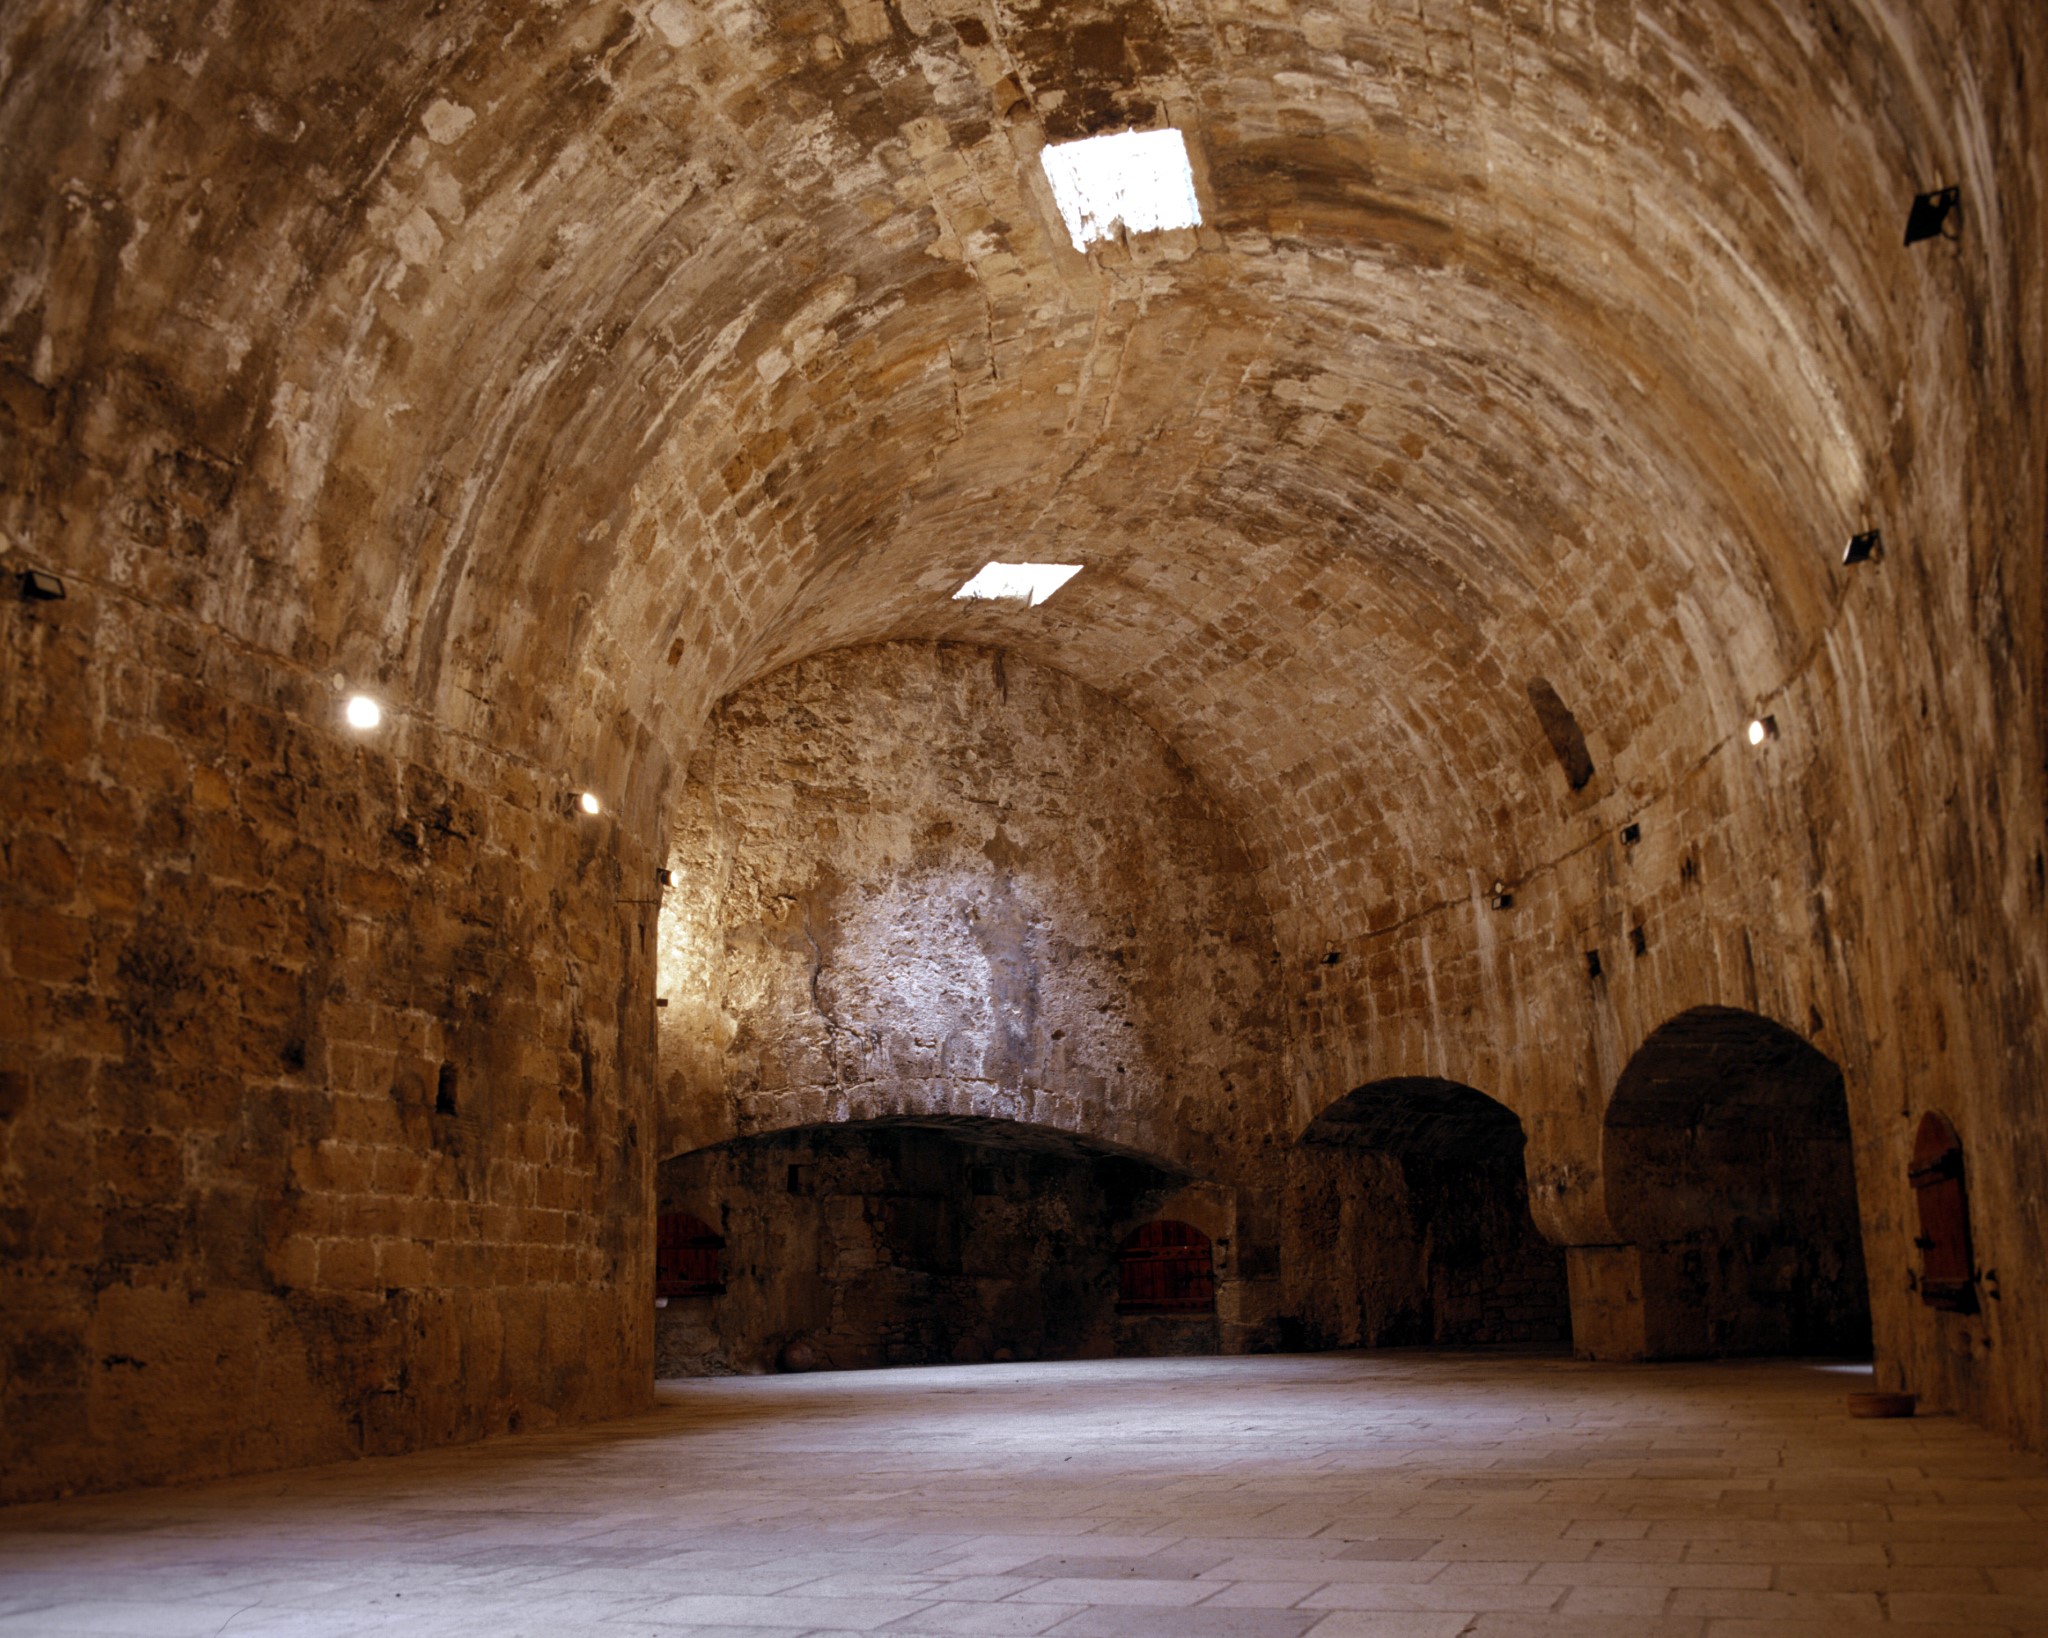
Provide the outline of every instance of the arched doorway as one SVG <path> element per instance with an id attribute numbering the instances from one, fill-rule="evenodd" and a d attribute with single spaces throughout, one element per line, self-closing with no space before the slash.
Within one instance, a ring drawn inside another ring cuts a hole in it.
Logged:
<path id="1" fill-rule="evenodd" d="M 1130 1224 L 1159 1217 L 1188 1180 L 1162 1161 L 1044 1127 L 993 1119 L 929 1116 L 811 1125 L 726 1141 L 667 1159 L 658 1169 L 660 1200 L 679 1212 L 685 1203 L 721 1224 L 721 1235 L 696 1235 L 664 1214 L 657 1277 L 702 1277 L 715 1257 L 720 1294 L 712 1301 L 668 1301 L 656 1314 L 656 1374 L 662 1376 L 771 1370 L 800 1353 L 816 1366 L 835 1368 L 1105 1356 L 1131 1352 L 1185 1352 L 1185 1325 L 1166 1320 L 1162 1337 L 1120 1315 L 1120 1245 Z M 1214 1351 L 1213 1281 L 1206 1295 L 1207 1351 Z M 1178 1276 L 1166 1284 L 1184 1298 L 1194 1287 Z"/>
<path id="2" fill-rule="evenodd" d="M 1331 1105 L 1305 1131 L 1289 1157 L 1284 1247 L 1290 1343 L 1300 1346 L 1555 1344 L 1570 1340 L 1570 1319 L 1563 1251 L 1545 1240 L 1530 1217 L 1521 1122 L 1513 1111 L 1470 1086 L 1438 1078 L 1404 1077 L 1369 1083 Z"/>
<path id="3" fill-rule="evenodd" d="M 1871 1331 L 1846 1094 L 1839 1068 L 1811 1045 L 1776 1023 L 1736 1008 L 1700 1007 L 1680 1014 L 1651 1034 L 1632 1057 L 1617 1084 L 1606 1118 L 1602 1162 L 1609 1221 L 1635 1247 L 1644 1355 L 1654 1357 L 1784 1353 L 1868 1355 Z"/>
<path id="4" fill-rule="evenodd" d="M 1942 1114 L 1930 1111 L 1924 1115 L 1917 1129 L 1909 1176 L 1914 1195 L 1919 1230 L 1914 1243 L 1921 1256 L 1917 1282 L 1923 1304 L 1943 1311 L 1968 1314 L 1978 1310 L 1975 1268 L 1970 1231 L 1964 1147 L 1952 1123 Z"/>

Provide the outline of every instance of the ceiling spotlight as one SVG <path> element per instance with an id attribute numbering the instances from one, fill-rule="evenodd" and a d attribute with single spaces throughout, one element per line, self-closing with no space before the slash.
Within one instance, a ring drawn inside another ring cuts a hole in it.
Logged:
<path id="1" fill-rule="evenodd" d="M 1753 746 L 1762 746 L 1767 740 L 1776 740 L 1778 732 L 1774 716 L 1766 715 L 1750 721 L 1747 730 L 1747 740 Z"/>
<path id="2" fill-rule="evenodd" d="M 28 569 L 20 574 L 21 597 L 25 601 L 50 601 L 65 600 L 66 590 L 63 580 L 55 574 L 43 570 Z"/>
<path id="3" fill-rule="evenodd" d="M 356 693 L 347 700 L 344 712 L 346 721 L 351 728 L 361 731 L 375 730 L 381 723 L 383 714 L 380 704 L 371 696 Z"/>
<path id="4" fill-rule="evenodd" d="M 577 799 L 578 806 L 585 815 L 596 816 L 602 812 L 602 804 L 600 799 L 593 791 L 583 791 Z"/>

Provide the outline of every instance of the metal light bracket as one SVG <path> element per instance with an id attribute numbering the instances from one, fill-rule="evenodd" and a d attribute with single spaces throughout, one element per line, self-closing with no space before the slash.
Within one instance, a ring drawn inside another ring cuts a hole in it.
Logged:
<path id="1" fill-rule="evenodd" d="M 1947 236 L 1946 229 L 1950 219 L 1958 210 L 1960 199 L 1959 186 L 1950 186 L 1915 195 L 1905 230 L 1904 243 L 1909 246 L 1928 239 Z"/>

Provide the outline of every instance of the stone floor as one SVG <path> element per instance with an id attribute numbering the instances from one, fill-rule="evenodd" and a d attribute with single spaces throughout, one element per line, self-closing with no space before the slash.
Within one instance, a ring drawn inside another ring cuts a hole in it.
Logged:
<path id="1" fill-rule="evenodd" d="M 1628 1368 L 1539 1359 L 1396 1353 L 991 1366 L 664 1384 L 654 1413 L 600 1427 L 280 1476 L 19 1509 L 0 1515 L 0 1634 L 273 1635 L 564 1638 L 582 1635 L 1062 1634 L 1064 1638 L 1438 1638 L 1508 1634 L 1816 1638 L 1831 1634 L 2048 1634 L 2048 1469 L 1955 1419 L 1851 1422 L 1841 1397 L 1868 1375 L 1786 1363 Z"/>

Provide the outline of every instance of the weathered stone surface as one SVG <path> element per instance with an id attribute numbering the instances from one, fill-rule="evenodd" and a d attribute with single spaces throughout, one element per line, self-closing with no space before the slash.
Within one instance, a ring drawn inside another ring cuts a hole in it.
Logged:
<path id="1" fill-rule="evenodd" d="M 617 1300 L 651 1279 L 646 1199 L 652 1164 L 651 910 L 617 902 L 653 866 L 603 822 L 573 820 L 519 762 L 412 723 L 383 749 L 343 742 L 327 684 L 225 644 L 181 654 L 175 621 L 83 596 L 8 621 L 0 706 L 11 811 L 0 912 L 9 927 L 0 1044 L 9 1092 L 0 1126 L 0 1307 L 8 1349 L 0 1423 L 0 1496 L 12 1497 L 383 1452 L 628 1409 L 645 1401 L 651 1337 L 644 1306 Z M 145 779 L 135 746 L 164 747 Z"/>
<path id="2" fill-rule="evenodd" d="M 23 1491 L 259 1465 L 616 1406 L 651 1348 L 636 1227 L 651 1203 L 653 888 L 685 766 L 717 701 L 827 651 L 914 638 L 995 647 L 1113 700 L 1153 730 L 1241 844 L 1279 961 L 1274 1132 L 1285 1138 L 1365 1082 L 1428 1075 L 1479 1088 L 1522 1118 L 1535 1220 L 1572 1254 L 1586 1318 L 1635 1296 L 1602 1158 L 1607 1104 L 1638 1046 L 1693 1007 L 1739 1007 L 1805 1036 L 1843 1072 L 1881 1377 L 2038 1447 L 2048 1442 L 2048 1054 L 2043 691 L 2048 17 L 2034 0 L 1634 0 L 1634 4 L 846 3 L 268 8 L 22 0 L 0 22 L 0 565 L 62 573 L 64 604 L 7 603 L 0 1092 L 7 1474 Z M 1205 226 L 1073 253 L 1032 160 L 1043 140 L 1162 120 L 1188 133 Z M 1912 1294 L 1911 1134 L 1931 1108 L 1955 1122 L 1969 1162 L 1983 1311 L 1939 1314 Z M 1041 610 L 953 604 L 948 593 L 987 557 L 1031 554 L 1087 565 Z M 455 1060 L 494 1118 L 458 1143 L 417 1100 Z M 1902 247 L 1906 201 L 1942 181 L 1963 189 L 1955 237 Z M 1160 1079 L 1110 1118 L 1166 1131 L 1214 1095 Z M 356 745 L 332 721 L 334 677 L 383 696 L 392 730 Z M 1544 678 L 1585 742 L 1569 778 L 1528 688 Z M 729 1043 L 671 1020 L 667 1048 L 694 1087 Z M 570 830 L 555 798 L 584 787 L 606 798 L 603 832 Z M 191 1415 L 157 1418 L 128 1385 L 156 1370 Z M 1152 1064 L 1211 1060 L 1197 1035 L 1147 1044 Z M 310 1329 L 265 1282 L 334 1297 Z M 1844 570 L 1842 541 L 1876 525 L 1883 560 Z"/>
<path id="3" fill-rule="evenodd" d="M 676 878 L 662 911 L 663 1154 L 728 1137 L 837 1120 L 916 1115 L 998 1118 L 1073 1133 L 1153 1157 L 1226 1186 L 1261 1180 L 1285 1135 L 1278 960 L 1270 921 L 1235 833 L 1171 748 L 1125 709 L 1069 677 L 994 649 L 905 643 L 831 652 L 760 681 L 720 705 L 677 801 L 672 863 Z"/>

